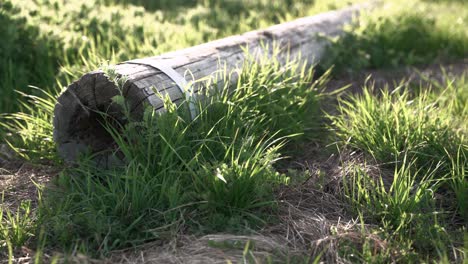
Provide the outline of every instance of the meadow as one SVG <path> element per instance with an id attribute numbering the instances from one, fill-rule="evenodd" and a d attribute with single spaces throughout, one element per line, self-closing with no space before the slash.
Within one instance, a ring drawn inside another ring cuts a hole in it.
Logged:
<path id="1" fill-rule="evenodd" d="M 468 6 L 462 1 L 397 0 L 387 1 L 364 13 L 339 38 L 329 39 L 328 56 L 312 69 L 304 67 L 304 61 L 294 60 L 281 67 L 273 58 L 247 62 L 243 67 L 238 81 L 219 90 L 212 90 L 196 103 L 199 115 L 192 121 L 184 104 L 176 105 L 166 98 L 166 114 L 160 115 L 148 108 L 142 120 L 133 120 L 127 112 L 129 122 L 118 127 L 106 126 L 127 163 L 117 168 L 96 168 L 89 154 L 74 166 L 66 165 L 58 156 L 52 137 L 52 117 L 56 99 L 65 86 L 89 71 L 100 68 L 121 88 L 125 79 L 114 74 L 112 64 L 126 60 L 151 56 L 349 5 L 350 1 L 336 0 L 319 1 L 213 0 L 170 1 L 126 0 L 92 0 L 81 3 L 63 0 L 7 0 L 0 3 L 0 112 L 0 144 L 14 152 L 15 159 L 0 152 L 0 174 L 26 178 L 33 190 L 28 197 L 15 196 L 19 187 L 2 182 L 2 204 L 0 208 L 0 257 L 7 263 L 19 263 L 21 258 L 37 263 L 79 263 L 97 261 L 116 263 L 240 262 L 245 263 L 367 263 L 412 262 L 465 263 L 468 249 L 468 183 L 466 176 L 468 165 L 468 82 L 467 78 Z M 390 78 L 383 85 L 372 82 L 372 78 L 359 84 L 359 92 L 333 86 L 333 81 L 354 78 L 366 71 L 392 72 L 399 69 L 453 63 L 462 68 L 461 73 L 452 74 L 450 69 L 440 71 L 439 78 L 421 77 L 419 82 Z M 45 182 L 34 182 L 33 176 L 45 167 L 52 171 Z M 29 174 L 19 174 L 25 163 L 32 168 Z"/>

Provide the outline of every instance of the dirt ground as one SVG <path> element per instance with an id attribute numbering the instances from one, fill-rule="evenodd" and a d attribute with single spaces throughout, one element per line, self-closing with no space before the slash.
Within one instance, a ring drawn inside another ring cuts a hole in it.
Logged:
<path id="1" fill-rule="evenodd" d="M 468 57 L 466 59 L 451 63 L 435 64 L 417 67 L 406 67 L 398 69 L 388 70 L 383 69 L 375 70 L 367 70 L 357 74 L 342 74 L 342 75 L 332 79 L 328 84 L 329 89 L 334 89 L 342 87 L 346 85 L 351 84 L 350 90 L 353 92 L 359 92 L 364 84 L 374 84 L 376 88 L 382 88 L 389 84 L 390 88 L 393 84 L 408 83 L 415 86 L 431 84 L 434 81 L 438 83 L 443 84 L 450 78 L 454 76 L 460 76 L 468 73 Z"/>
<path id="2" fill-rule="evenodd" d="M 364 236 L 372 241 L 375 250 L 384 250 L 386 245 L 377 237 L 362 230 L 363 226 L 356 226 L 355 220 L 348 215 L 346 205 L 336 195 L 342 178 L 348 173 L 347 166 L 362 162 L 362 154 L 345 152 L 340 156 L 334 155 L 324 156 L 318 146 L 311 145 L 304 148 L 304 155 L 290 160 L 287 166 L 298 171 L 306 171 L 304 179 L 299 184 L 292 187 L 284 186 L 277 191 L 279 206 L 277 213 L 278 223 L 249 236 L 241 236 L 226 234 L 216 234 L 199 237 L 183 235 L 164 245 L 157 243 L 150 243 L 136 248 L 114 252 L 107 260 L 97 261 L 78 255 L 74 257 L 72 262 L 81 263 L 223 263 L 230 259 L 234 263 L 242 259 L 245 244 L 249 241 L 255 245 L 249 254 L 255 259 L 262 259 L 275 251 L 275 259 L 307 254 L 321 254 L 329 262 L 340 262 L 337 247 L 340 243 L 352 242 L 358 244 L 362 242 Z M 16 158 L 6 145 L 0 143 L 0 190 L 3 194 L 2 206 L 15 210 L 22 200 L 31 200 L 34 206 L 37 201 L 37 186 L 46 185 L 57 176 L 60 170 L 49 165 L 34 165 Z M 429 79 L 443 83 L 448 76 L 459 76 L 468 73 L 468 58 L 459 62 L 441 65 L 435 64 L 417 68 L 411 67 L 395 70 L 369 70 L 357 75 L 343 75 L 330 81 L 328 88 L 333 90 L 351 83 L 351 91 L 358 92 L 365 83 L 375 83 L 377 89 L 388 84 L 399 83 L 403 79 L 413 84 L 428 83 Z M 29 249 L 23 248 L 14 263 L 30 263 L 33 252 Z M 379 170 L 377 165 L 367 164 L 365 170 Z"/>

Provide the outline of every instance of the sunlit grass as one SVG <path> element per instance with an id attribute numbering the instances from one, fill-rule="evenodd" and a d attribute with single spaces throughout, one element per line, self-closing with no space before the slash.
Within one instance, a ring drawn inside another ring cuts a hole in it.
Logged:
<path id="1" fill-rule="evenodd" d="M 0 29 L 0 35 L 4 40 L 0 45 L 0 70 L 3 74 L 0 78 L 0 89 L 3 95 L 0 99 L 0 112 L 12 112 L 20 109 L 19 98 L 15 90 L 23 91 L 29 94 L 36 92 L 28 88 L 29 84 L 51 92 L 59 91 L 62 86 L 69 84 L 69 80 L 65 79 L 70 73 L 75 74 L 95 69 L 86 67 L 90 60 L 96 62 L 93 58 L 101 58 L 115 63 L 132 59 L 158 55 L 162 53 L 196 45 L 212 40 L 264 27 L 311 14 L 348 5 L 348 1 L 340 0 L 331 1 L 329 6 L 321 4 L 315 7 L 314 1 L 296 1 L 271 3 L 263 0 L 249 1 L 226 1 L 222 0 L 210 1 L 201 0 L 189 2 L 157 1 L 109 1 L 95 0 L 82 2 L 58 1 L 35 1 L 7 0 L 0 3 L 0 24 L 6 25 Z M 171 8 L 177 5 L 183 9 L 177 11 Z M 59 85 L 55 87 L 55 79 L 59 79 Z"/>
<path id="2" fill-rule="evenodd" d="M 382 7 L 364 13 L 353 25 L 348 27 L 348 31 L 341 37 L 334 40 L 328 51 L 328 55 L 323 62 L 326 68 L 334 64 L 336 72 L 346 72 L 357 73 L 366 68 L 392 68 L 410 65 L 415 65 L 445 62 L 464 58 L 468 55 L 466 47 L 468 40 L 468 10 L 465 3 L 454 1 L 408 1 L 395 0 L 391 1 L 385 1 Z"/>
<path id="3" fill-rule="evenodd" d="M 0 249 L 7 248 L 10 255 L 11 255 L 13 250 L 24 245 L 30 238 L 34 236 L 35 229 L 36 225 L 35 217 L 32 212 L 31 201 L 22 201 L 20 205 L 14 211 L 9 208 L 6 208 L 2 205 L 0 208 Z M 2 195 L 2 203 L 4 202 L 3 193 Z"/>
<path id="4" fill-rule="evenodd" d="M 327 145 L 329 138 L 323 127 L 320 106 L 329 72 L 318 78 L 298 61 L 281 68 L 270 60 L 246 65 L 238 83 L 228 89 L 215 89 L 196 103 L 199 115 L 192 121 L 184 103 L 177 105 L 166 99 L 166 113 L 161 116 L 148 107 L 143 119 L 107 128 L 117 144 L 116 156 L 122 161 L 119 166 L 109 169 L 96 167 L 96 159 L 88 156 L 78 165 L 63 171 L 40 205 L 37 218 L 26 201 L 16 210 L 0 208 L 0 247 L 10 254 L 44 231 L 41 245 L 98 256 L 114 250 L 155 240 L 169 241 L 182 232 L 201 234 L 212 232 L 246 233 L 271 223 L 277 203 L 273 194 L 275 187 L 290 183 L 288 176 L 274 169 L 278 160 L 285 158 L 283 147 L 293 141 L 298 145 L 311 140 Z M 0 134 L 21 156 L 33 162 L 55 160 L 59 163 L 52 139 L 52 115 L 57 96 L 64 86 L 107 61 L 111 64 L 125 60 L 158 54 L 346 5 L 347 1 L 230 1 L 217 0 L 183 1 L 98 0 L 81 3 L 70 1 L 7 1 L 0 3 L 0 31 L 7 41 L 0 42 L 0 92 L 0 112 L 23 111 L 1 116 Z M 341 146 L 370 155 L 380 168 L 391 173 L 372 174 L 357 165 L 344 183 L 344 197 L 362 226 L 362 236 L 366 237 L 368 224 L 373 234 L 386 242 L 386 248 L 377 250 L 371 241 L 352 241 L 338 249 L 346 259 L 356 262 L 427 262 L 431 260 L 463 262 L 462 243 L 466 245 L 467 197 L 467 83 L 466 75 L 429 87 L 399 87 L 381 92 L 367 86 L 362 95 L 340 98 L 337 115 L 331 117 L 333 131 Z M 415 1 L 408 3 L 395 0 L 368 14 L 342 38 L 332 45 L 326 65 L 336 65 L 337 70 L 356 71 L 366 68 L 395 67 L 466 57 L 467 9 L 462 1 Z"/>
<path id="5" fill-rule="evenodd" d="M 39 161 L 57 160 L 54 141 L 52 137 L 53 133 L 53 126 L 52 122 L 53 112 L 57 95 L 53 95 L 45 91 L 39 90 L 42 96 L 38 96 L 22 94 L 27 102 L 21 104 L 25 111 L 11 114 L 0 115 L 1 120 L 0 127 L 10 134 L 4 138 L 12 149 L 23 158 L 30 160 Z"/>
<path id="6" fill-rule="evenodd" d="M 457 95 L 465 85 L 465 77 L 455 80 L 448 78 L 446 84 L 437 88 L 421 87 L 420 92 L 413 92 L 403 85 L 391 92 L 387 90 L 377 91 L 370 87 L 365 87 L 362 95 L 353 95 L 339 100 L 339 115 L 330 116 L 340 145 L 367 153 L 373 159 L 368 162 L 378 162 L 381 171 L 370 173 L 357 164 L 348 178 L 344 181 L 344 196 L 353 206 L 355 213 L 361 216 L 363 222 L 376 224 L 380 227 L 379 234 L 389 240 L 392 245 L 400 253 L 387 255 L 387 261 L 396 258 L 402 261 L 415 261 L 422 258 L 441 259 L 463 259 L 463 254 L 459 254 L 463 241 L 459 236 L 467 231 L 462 224 L 467 222 L 466 195 L 468 189 L 466 184 L 467 144 L 465 136 L 464 124 L 459 122 L 460 105 L 466 105 L 466 98 Z M 393 174 L 384 172 L 393 169 Z"/>
<path id="7" fill-rule="evenodd" d="M 347 118 L 341 116 L 331 117 L 337 129 L 337 134 L 344 142 L 348 142 L 352 147 L 366 151 L 378 160 L 391 163 L 401 161 L 404 157 L 409 155 L 411 159 L 416 159 L 419 166 L 429 169 L 442 163 L 445 168 L 448 164 L 448 157 L 456 154 L 460 146 L 467 146 L 463 131 L 452 123 L 458 119 L 451 114 L 456 106 L 465 103 L 463 97 L 454 97 L 450 95 L 458 90 L 449 86 L 450 91 L 441 91 L 438 98 L 427 88 L 416 95 L 411 94 L 411 90 L 404 86 L 398 87 L 394 90 L 375 91 L 372 86 L 364 89 L 363 95 L 353 96 L 348 100 L 340 100 L 339 113 Z"/>

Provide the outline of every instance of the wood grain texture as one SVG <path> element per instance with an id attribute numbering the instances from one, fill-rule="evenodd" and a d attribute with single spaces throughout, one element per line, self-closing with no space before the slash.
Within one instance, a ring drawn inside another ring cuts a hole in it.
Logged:
<path id="1" fill-rule="evenodd" d="M 332 37 L 342 34 L 344 25 L 350 23 L 359 10 L 370 5 L 358 5 L 341 10 L 328 12 L 313 16 L 299 19 L 264 29 L 233 36 L 177 51 L 137 60 L 149 64 L 154 61 L 170 66 L 178 73 L 186 78 L 189 82 L 216 75 L 220 69 L 225 69 L 229 72 L 242 67 L 246 57 L 246 50 L 253 58 L 267 54 L 272 55 L 272 46 L 274 45 L 280 49 L 275 58 L 281 63 L 285 63 L 288 59 L 299 55 L 311 65 L 317 63 L 324 55 L 325 47 L 327 43 L 320 35 Z M 112 141 L 106 131 L 102 127 L 99 112 L 106 112 L 118 121 L 121 116 L 119 109 L 112 102 L 112 98 L 120 93 L 113 83 L 109 81 L 102 71 L 97 70 L 86 74 L 69 86 L 58 99 L 54 112 L 54 139 L 57 144 L 60 155 L 67 161 L 75 161 L 80 153 L 86 150 L 93 152 L 97 152 L 112 148 Z M 159 95 L 154 92 L 153 87 L 162 95 L 169 95 L 172 101 L 178 101 L 185 97 L 177 86 L 170 78 L 160 71 L 150 66 L 124 62 L 114 66 L 117 73 L 128 78 L 123 90 L 123 94 L 134 117 L 139 119 L 143 110 L 143 105 L 147 103 L 158 110 L 163 110 L 163 103 Z"/>

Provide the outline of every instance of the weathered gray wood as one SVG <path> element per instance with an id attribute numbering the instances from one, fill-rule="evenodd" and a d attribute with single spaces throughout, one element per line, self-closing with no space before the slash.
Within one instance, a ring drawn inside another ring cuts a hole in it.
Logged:
<path id="1" fill-rule="evenodd" d="M 147 63 L 157 61 L 173 68 L 188 81 L 195 81 L 216 74 L 217 70 L 225 67 L 228 72 L 241 67 L 246 58 L 246 50 L 255 57 L 266 53 L 271 55 L 273 43 L 280 48 L 280 52 L 276 55 L 280 63 L 285 63 L 288 57 L 294 57 L 301 53 L 301 58 L 307 60 L 309 64 L 315 64 L 323 55 L 326 42 L 318 34 L 334 37 L 343 33 L 343 25 L 349 23 L 359 10 L 367 6 L 359 5 L 336 11 L 327 12 L 314 16 L 299 19 L 264 29 L 233 36 L 181 50 L 143 59 Z M 112 97 L 120 94 L 114 84 L 108 80 L 102 71 L 95 71 L 86 74 L 81 78 L 69 86 L 59 98 L 54 113 L 54 139 L 57 144 L 60 155 L 67 161 L 74 161 L 80 153 L 86 150 L 96 152 L 112 148 L 112 141 L 101 125 L 100 115 L 96 111 L 106 112 L 118 119 L 119 115 L 118 108 L 112 104 Z M 145 65 L 138 65 L 124 62 L 115 66 L 116 73 L 128 77 L 123 92 L 134 117 L 141 115 L 145 101 L 158 110 L 162 110 L 163 104 L 161 98 L 152 90 L 153 86 L 162 94 L 168 94 L 173 101 L 184 98 L 183 94 L 170 78 L 158 70 Z"/>

